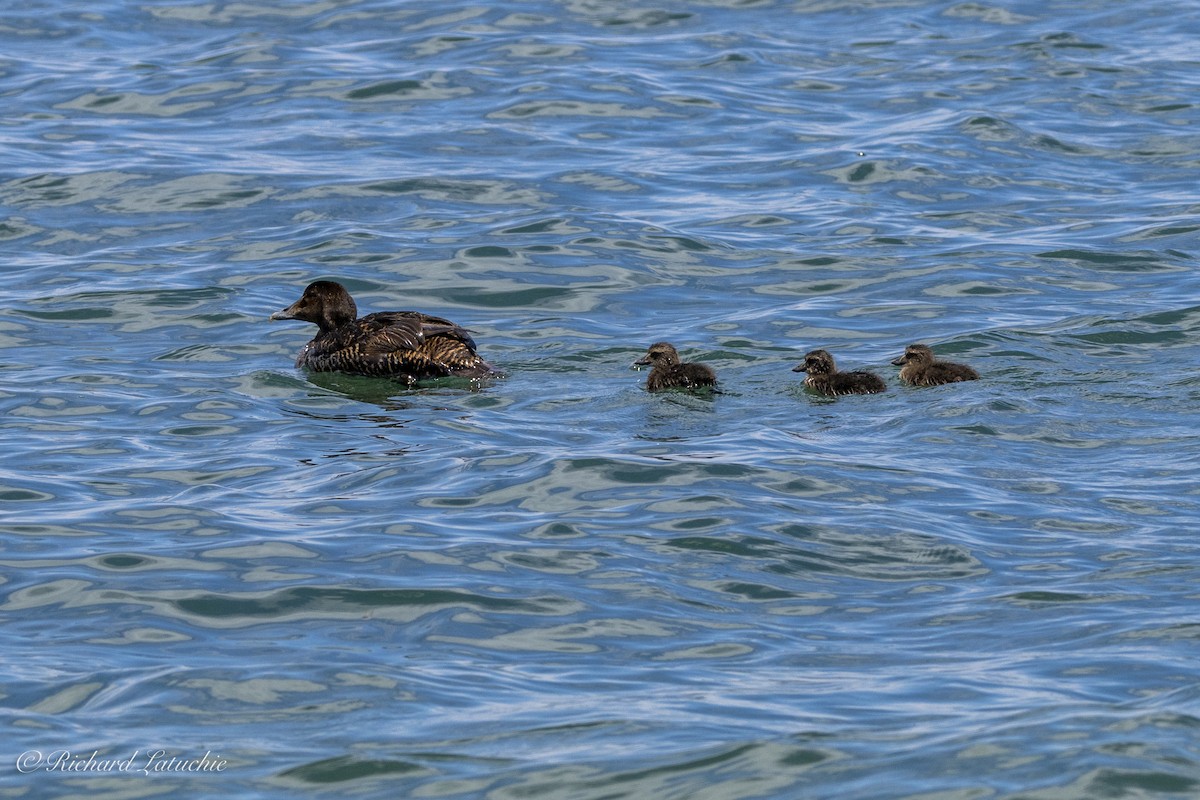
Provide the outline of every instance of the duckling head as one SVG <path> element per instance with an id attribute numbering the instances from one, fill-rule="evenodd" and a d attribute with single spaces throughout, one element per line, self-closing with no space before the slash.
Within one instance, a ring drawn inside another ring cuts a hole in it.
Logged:
<path id="1" fill-rule="evenodd" d="M 891 362 L 894 365 L 899 366 L 907 364 L 911 364 L 918 365 L 931 363 L 935 360 L 931 348 L 923 344 L 912 344 L 907 347 L 904 354 Z"/>
<path id="2" fill-rule="evenodd" d="M 680 363 L 680 358 L 674 346 L 667 342 L 658 342 L 651 345 L 643 357 L 634 362 L 633 366 L 642 366 L 665 367 Z"/>
<path id="3" fill-rule="evenodd" d="M 793 368 L 793 372 L 805 372 L 811 375 L 832 374 L 836 371 L 834 359 L 828 352 L 822 349 L 817 349 L 806 354 L 802 363 Z"/>

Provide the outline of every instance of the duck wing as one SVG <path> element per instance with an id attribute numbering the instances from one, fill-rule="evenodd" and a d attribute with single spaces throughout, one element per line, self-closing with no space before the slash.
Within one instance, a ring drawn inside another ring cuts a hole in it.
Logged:
<path id="1" fill-rule="evenodd" d="M 379 312 L 368 315 L 356 321 L 356 325 L 362 333 L 359 342 L 363 354 L 382 355 L 404 351 L 415 351 L 422 348 L 428 340 L 440 337 L 450 338 L 466 345 L 472 353 L 477 349 L 475 343 L 467 331 L 449 320 L 417 312 Z"/>

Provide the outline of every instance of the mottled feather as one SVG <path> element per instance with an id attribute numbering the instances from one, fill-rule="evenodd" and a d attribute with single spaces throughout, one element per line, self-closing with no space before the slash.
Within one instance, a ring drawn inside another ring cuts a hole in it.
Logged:
<path id="1" fill-rule="evenodd" d="M 295 365 L 315 371 L 335 371 L 402 380 L 411 384 L 421 379 L 453 375 L 475 377 L 492 373 L 492 367 L 477 354 L 475 342 L 467 331 L 449 320 L 413 311 L 377 312 L 356 319 L 357 309 L 352 298 L 342 285 L 330 281 L 318 281 L 309 285 L 300 299 L 291 306 L 272 315 L 272 319 L 298 319 L 318 324 L 318 333 L 300 352 Z"/>

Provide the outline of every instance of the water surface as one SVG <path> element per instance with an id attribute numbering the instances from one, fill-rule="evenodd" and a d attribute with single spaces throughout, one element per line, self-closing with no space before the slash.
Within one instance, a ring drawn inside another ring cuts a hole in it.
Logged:
<path id="1" fill-rule="evenodd" d="M 1178 4 L 921 2 L 525 2 L 431 5 L 354 0 L 277 4 L 103 1 L 86 6 L 44 2 L 0 13 L 5 283 L 0 313 L 0 398 L 7 463 L 0 467 L 0 646 L 5 667 L 0 795 L 18 797 L 236 797 L 1061 799 L 1194 797 L 1200 789 L 1200 676 L 1196 656 L 1200 295 L 1196 273 L 1199 62 L 1191 17 Z M 386 381 L 299 372 L 291 365 L 312 326 L 266 321 L 319 277 L 345 282 L 364 311 L 414 308 L 462 322 L 505 376 L 477 386 L 447 380 L 412 391 Z M 647 394 L 630 363 L 659 338 L 717 369 L 724 391 L 711 397 Z M 888 380 L 887 394 L 832 401 L 806 394 L 791 367 L 816 346 Z M 890 362 L 915 340 L 979 369 L 981 381 L 931 389 L 902 387 Z M 140 772 L 155 752 L 185 761 L 219 756 L 221 770 Z M 60 753 L 135 761 L 131 768 L 52 769 Z"/>

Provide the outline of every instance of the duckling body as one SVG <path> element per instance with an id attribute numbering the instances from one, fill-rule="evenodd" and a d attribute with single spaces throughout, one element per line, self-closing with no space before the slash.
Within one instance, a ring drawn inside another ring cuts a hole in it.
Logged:
<path id="1" fill-rule="evenodd" d="M 811 389 L 823 395 L 833 397 L 851 394 L 872 394 L 886 391 L 886 385 L 880 377 L 867 371 L 853 371 L 839 372 L 832 356 L 826 350 L 818 349 L 807 353 L 803 362 L 792 369 L 796 372 L 806 372 L 805 385 Z"/>
<path id="2" fill-rule="evenodd" d="M 713 370 L 706 365 L 693 362 L 681 362 L 675 347 L 668 342 L 659 342 L 650 346 L 645 356 L 634 362 L 634 366 L 653 366 L 645 385 L 648 391 L 654 392 L 677 388 L 692 390 L 716 389 L 717 379 Z"/>
<path id="3" fill-rule="evenodd" d="M 358 318 L 356 304 L 343 285 L 331 281 L 317 281 L 308 286 L 300 299 L 290 306 L 271 315 L 272 320 L 296 319 L 318 324 L 318 333 L 300 352 L 295 366 L 321 372 L 335 371 L 368 376 L 393 378 L 411 384 L 426 378 L 450 376 L 479 377 L 493 372 L 492 367 L 476 353 L 476 345 L 467 331 L 449 320 L 413 311 L 377 312 Z"/>
<path id="4" fill-rule="evenodd" d="M 902 367 L 898 375 L 903 382 L 917 386 L 932 386 L 955 382 L 974 380 L 979 379 L 979 374 L 971 367 L 964 364 L 937 360 L 929 346 L 921 344 L 912 344 L 907 347 L 904 354 L 890 363 Z"/>

